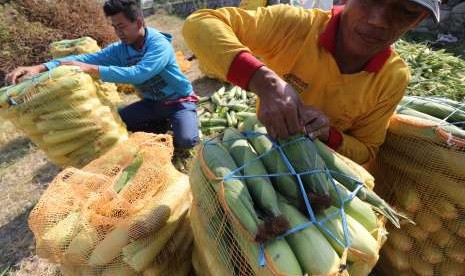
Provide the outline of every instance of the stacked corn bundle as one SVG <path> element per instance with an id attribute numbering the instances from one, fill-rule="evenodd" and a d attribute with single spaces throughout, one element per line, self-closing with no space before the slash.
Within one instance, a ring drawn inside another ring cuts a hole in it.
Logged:
<path id="1" fill-rule="evenodd" d="M 383 185 L 378 185 L 380 193 L 397 207 L 405 212 L 416 224 L 392 230 L 386 245 L 382 251 L 381 269 L 392 275 L 465 275 L 465 131 L 458 127 L 460 121 L 465 124 L 465 105 L 455 102 L 436 98 L 405 97 L 397 113 L 391 120 L 386 140 L 380 151 L 373 171 L 378 179 L 383 179 Z"/>
<path id="2" fill-rule="evenodd" d="M 242 122 L 249 117 L 255 117 L 255 112 L 256 98 L 255 94 L 246 91 L 237 86 L 229 87 L 224 86 L 208 97 L 201 97 L 198 109 L 199 123 L 203 134 L 208 135 L 222 131 L 227 127 L 240 128 Z"/>
<path id="3" fill-rule="evenodd" d="M 360 166 L 342 157 L 319 142 L 314 143 L 302 136 L 275 144 L 265 134 L 265 129 L 252 116 L 244 123 L 246 136 L 233 128 L 227 128 L 222 136 L 206 142 L 200 147 L 191 169 L 190 178 L 194 199 L 191 217 L 195 243 L 198 248 L 194 249 L 193 266 L 200 275 L 336 275 L 368 275 L 378 259 L 378 252 L 385 238 L 383 214 L 399 226 L 399 215 L 367 187 L 373 187 L 373 178 Z M 208 245 L 209 252 L 203 252 L 204 245 Z"/>
<path id="4" fill-rule="evenodd" d="M 37 255 L 62 265 L 65 275 L 188 275 L 191 265 L 191 247 L 193 238 L 188 213 L 192 198 L 187 176 L 177 171 L 171 164 L 173 149 L 171 136 L 140 133 L 134 133 L 128 140 L 115 147 L 106 154 L 90 163 L 81 170 L 69 168 L 60 173 L 49 186 L 31 213 L 29 219 L 29 225 L 36 239 Z"/>
<path id="5" fill-rule="evenodd" d="M 49 158 L 58 165 L 81 167 L 109 149 L 120 141 L 127 139 L 127 132 L 118 114 L 97 97 L 98 87 L 90 76 L 80 71 L 77 67 L 67 66 L 61 66 L 14 86 L 6 87 L 0 90 L 0 116 L 9 119 L 46 153 Z"/>
<path id="6" fill-rule="evenodd" d="M 77 55 L 84 54 L 93 53 L 97 52 L 101 50 L 96 41 L 89 37 L 83 37 L 75 39 L 69 40 L 65 40 L 54 42 L 50 44 L 50 51 L 54 59 L 68 56 L 73 55 Z M 99 87 L 97 95 L 104 101 L 108 101 L 107 105 L 119 105 L 122 101 L 117 92 L 117 86 L 112 83 L 103 82 L 99 80 L 96 83 Z"/>

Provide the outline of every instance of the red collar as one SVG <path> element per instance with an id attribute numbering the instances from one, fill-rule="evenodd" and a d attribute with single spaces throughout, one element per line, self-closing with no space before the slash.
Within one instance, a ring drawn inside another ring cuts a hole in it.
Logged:
<path id="1" fill-rule="evenodd" d="M 332 15 L 325 29 L 319 36 L 319 42 L 320 46 L 324 47 L 328 52 L 333 53 L 335 49 L 336 43 L 336 37 L 342 12 L 345 6 L 334 6 L 331 11 Z M 364 71 L 375 73 L 379 72 L 390 56 L 393 48 L 389 47 L 383 50 L 382 50 L 372 57 L 372 59 L 364 66 Z"/>

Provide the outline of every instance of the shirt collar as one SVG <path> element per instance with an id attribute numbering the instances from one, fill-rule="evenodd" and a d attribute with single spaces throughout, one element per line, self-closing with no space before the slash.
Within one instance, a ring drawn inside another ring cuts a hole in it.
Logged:
<path id="1" fill-rule="evenodd" d="M 332 54 L 334 53 L 336 45 L 336 38 L 340 20 L 341 16 L 344 6 L 334 6 L 331 11 L 332 16 L 327 24 L 325 29 L 319 36 L 319 45 L 326 49 L 326 50 Z M 364 71 L 375 73 L 379 72 L 389 58 L 392 52 L 392 47 L 387 47 L 386 49 L 382 50 L 373 56 L 365 66 Z"/>

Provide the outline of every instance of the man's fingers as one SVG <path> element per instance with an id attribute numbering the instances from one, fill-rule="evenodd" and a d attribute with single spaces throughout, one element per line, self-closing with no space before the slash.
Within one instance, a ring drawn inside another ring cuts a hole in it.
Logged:
<path id="1" fill-rule="evenodd" d="M 325 126 L 325 127 L 320 128 L 311 132 L 307 132 L 307 136 L 311 139 L 313 140 L 318 139 L 322 139 L 320 140 L 325 141 L 328 139 L 329 131 L 329 127 Z"/>
<path id="2" fill-rule="evenodd" d="M 303 126 L 300 121 L 298 112 L 297 108 L 287 108 L 287 109 L 284 115 L 284 119 L 287 126 L 287 129 L 289 133 L 289 135 L 292 135 L 303 131 Z"/>
<path id="3" fill-rule="evenodd" d="M 15 70 L 9 74 L 7 76 L 6 82 L 10 84 L 16 84 L 18 78 L 22 76 L 24 73 L 22 69 L 18 70 Z"/>

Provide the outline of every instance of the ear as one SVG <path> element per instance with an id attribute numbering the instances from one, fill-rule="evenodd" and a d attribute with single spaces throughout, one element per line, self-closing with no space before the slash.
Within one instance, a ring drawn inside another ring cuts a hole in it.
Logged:
<path id="1" fill-rule="evenodd" d="M 145 25 L 144 20 L 141 18 L 137 18 L 136 20 L 137 26 L 139 29 L 143 28 Z"/>

